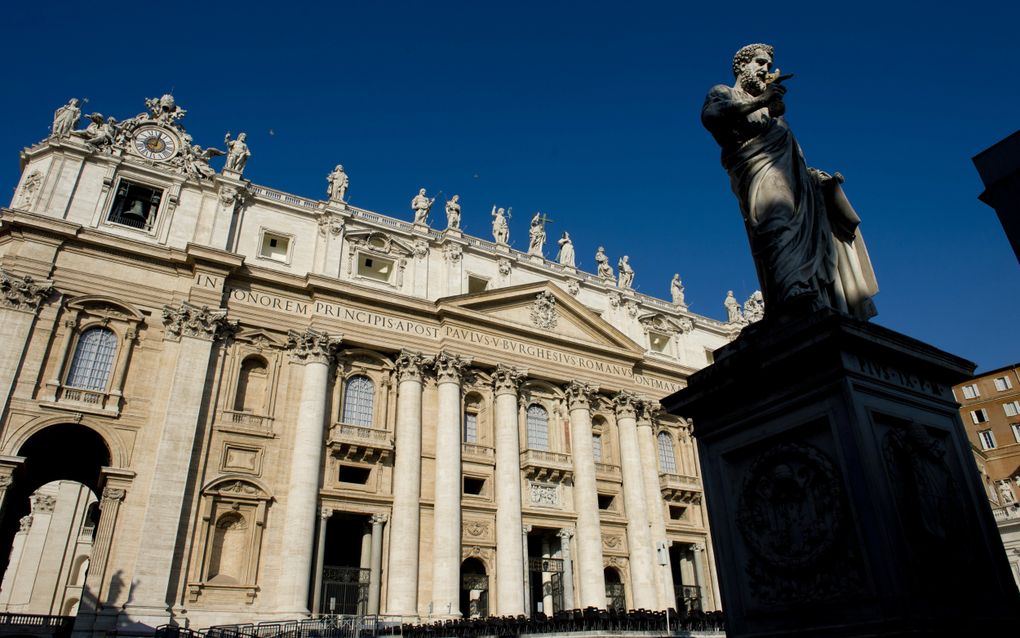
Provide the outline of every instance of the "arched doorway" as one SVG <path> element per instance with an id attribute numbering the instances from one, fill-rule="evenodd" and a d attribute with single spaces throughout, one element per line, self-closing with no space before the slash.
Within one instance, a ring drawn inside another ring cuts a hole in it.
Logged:
<path id="1" fill-rule="evenodd" d="M 102 493 L 102 467 L 111 465 L 111 453 L 102 436 L 86 426 L 68 423 L 49 426 L 32 435 L 16 453 L 25 460 L 13 475 L 13 482 L 7 489 L 0 518 L 0 574 L 6 574 L 11 561 L 16 535 L 29 533 L 33 518 L 33 510 L 55 520 L 62 510 L 74 521 L 68 521 L 68 529 L 74 528 L 74 533 L 68 533 L 64 546 L 64 551 L 72 551 L 68 547 L 93 530 L 98 519 L 97 497 Z M 51 596 L 58 601 L 64 597 L 64 584 L 55 585 Z M 57 615 L 77 606 L 62 606 L 48 613 Z M 76 575 L 73 579 L 76 585 L 84 586 L 84 578 Z M 65 501 L 62 509 L 55 508 L 58 501 Z M 60 549 L 47 548 L 46 554 Z M 53 541 L 47 535 L 46 542 L 52 545 Z M 69 566 L 75 562 L 73 556 Z"/>
<path id="2" fill-rule="evenodd" d="M 607 600 L 607 608 L 625 611 L 627 606 L 626 601 L 625 588 L 620 576 L 620 572 L 614 567 L 606 567 L 604 570 L 604 575 Z"/>
<path id="3" fill-rule="evenodd" d="M 488 594 L 489 582 L 484 563 L 477 558 L 471 557 L 463 561 L 461 568 L 461 577 L 460 610 L 464 617 L 471 618 L 483 618 L 488 616 Z"/>

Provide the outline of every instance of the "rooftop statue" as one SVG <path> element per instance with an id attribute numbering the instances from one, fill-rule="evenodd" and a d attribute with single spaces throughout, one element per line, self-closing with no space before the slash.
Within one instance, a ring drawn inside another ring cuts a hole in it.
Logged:
<path id="1" fill-rule="evenodd" d="M 224 142 L 227 148 L 227 158 L 224 168 L 238 173 L 242 173 L 247 162 L 251 155 L 249 148 L 246 143 L 246 133 L 240 133 L 236 139 L 232 140 L 229 132 L 225 135 Z"/>
<path id="2" fill-rule="evenodd" d="M 328 184 L 327 189 L 327 194 L 331 202 L 343 202 L 349 186 L 349 179 L 342 165 L 338 164 L 332 172 L 327 177 Z"/>
<path id="3" fill-rule="evenodd" d="M 185 137 L 186 142 L 182 150 L 184 157 L 183 167 L 186 173 L 194 177 L 199 178 L 211 179 L 215 174 L 215 170 L 207 163 L 211 158 L 227 154 L 223 151 L 212 147 L 204 149 L 199 145 L 194 145 L 190 143 L 190 136 Z"/>
<path id="4" fill-rule="evenodd" d="M 411 202 L 411 207 L 415 212 L 414 223 L 419 224 L 427 224 L 428 215 L 435 199 L 426 197 L 426 188 L 421 188 L 418 193 Z"/>
<path id="5" fill-rule="evenodd" d="M 634 276 L 634 272 L 629 263 L 629 256 L 625 255 L 618 261 L 619 280 L 618 284 L 620 288 L 627 289 L 632 288 Z"/>
<path id="6" fill-rule="evenodd" d="M 537 212 L 531 221 L 531 226 L 529 232 L 529 245 L 528 254 L 543 257 L 544 255 L 543 251 L 546 238 L 545 224 L 548 220 L 541 213 Z"/>
<path id="7" fill-rule="evenodd" d="M 575 267 L 575 253 L 572 241 L 569 236 L 568 232 L 564 231 L 562 238 L 558 242 L 559 248 L 558 263 L 565 266 Z"/>
<path id="8" fill-rule="evenodd" d="M 736 299 L 732 290 L 727 292 L 727 294 L 724 303 L 727 313 L 727 323 L 741 323 L 743 318 L 741 312 L 741 308 L 740 304 Z"/>
<path id="9" fill-rule="evenodd" d="M 670 290 L 673 304 L 686 309 L 685 297 L 684 293 L 685 289 L 678 273 L 676 273 L 672 279 L 670 285 Z"/>
<path id="10" fill-rule="evenodd" d="M 497 245 L 508 245 L 509 229 L 505 212 L 503 208 L 498 208 L 494 205 L 492 209 L 491 215 L 493 219 L 492 226 L 492 232 L 494 240 Z"/>
<path id="11" fill-rule="evenodd" d="M 100 113 L 96 112 L 86 116 L 90 122 L 85 129 L 81 130 L 72 131 L 71 134 L 82 138 L 87 146 L 92 150 L 98 150 L 111 147 L 118 133 L 117 120 L 112 117 L 106 118 Z"/>
<path id="12" fill-rule="evenodd" d="M 746 322 L 751 323 L 757 322 L 764 318 L 765 306 L 762 291 L 754 291 L 745 302 L 743 308 L 743 317 Z"/>
<path id="13" fill-rule="evenodd" d="M 770 312 L 801 314 L 829 306 L 863 320 L 877 314 L 871 298 L 878 290 L 867 252 L 857 228 L 861 221 L 841 191 L 842 177 L 809 169 L 784 117 L 786 87 L 782 82 L 793 76 L 773 72 L 773 47 L 763 44 L 750 44 L 737 51 L 731 66 L 737 82 L 732 86 L 716 85 L 707 95 L 702 112 L 702 122 L 722 149 L 722 163 L 730 175 L 731 187 L 740 204 L 766 306 Z"/>
<path id="14" fill-rule="evenodd" d="M 609 258 L 605 255 L 604 248 L 605 247 L 599 246 L 595 255 L 595 259 L 597 266 L 597 273 L 600 278 L 606 280 L 614 280 L 615 278 L 613 270 L 609 263 Z"/>
<path id="15" fill-rule="evenodd" d="M 461 207 L 459 203 L 459 195 L 455 194 L 451 199 L 446 202 L 445 209 L 447 218 L 448 228 L 457 230 L 460 229 L 461 213 Z"/>
<path id="16" fill-rule="evenodd" d="M 60 138 L 68 136 L 74 129 L 81 117 L 81 110 L 79 106 L 79 100 L 75 98 L 71 98 L 67 104 L 59 108 L 55 111 L 50 138 Z"/>

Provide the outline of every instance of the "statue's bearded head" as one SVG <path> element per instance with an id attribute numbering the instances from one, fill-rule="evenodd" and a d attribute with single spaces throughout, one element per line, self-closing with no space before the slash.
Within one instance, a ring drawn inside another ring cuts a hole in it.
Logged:
<path id="1" fill-rule="evenodd" d="M 767 85 L 766 78 L 773 61 L 774 50 L 772 46 L 766 44 L 756 43 L 743 46 L 734 56 L 732 66 L 734 76 L 738 81 L 740 88 L 752 95 L 758 96 L 765 91 Z"/>

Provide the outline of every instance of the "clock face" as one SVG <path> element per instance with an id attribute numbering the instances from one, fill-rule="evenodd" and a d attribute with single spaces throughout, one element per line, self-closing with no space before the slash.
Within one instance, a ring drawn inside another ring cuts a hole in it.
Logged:
<path id="1" fill-rule="evenodd" d="M 163 128 L 149 126 L 140 128 L 134 138 L 134 148 L 141 155 L 146 158 L 157 161 L 164 161 L 175 155 L 178 149 L 177 139 Z"/>

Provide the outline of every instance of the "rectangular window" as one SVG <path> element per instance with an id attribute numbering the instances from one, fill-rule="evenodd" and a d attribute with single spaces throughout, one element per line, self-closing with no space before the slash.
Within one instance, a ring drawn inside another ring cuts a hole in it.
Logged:
<path id="1" fill-rule="evenodd" d="M 468 412 L 464 413 L 464 442 L 474 444 L 478 442 L 477 429 L 477 414 Z"/>
<path id="2" fill-rule="evenodd" d="M 994 449 L 996 446 L 995 440 L 991 430 L 983 430 L 977 433 L 983 450 L 987 450 Z"/>
<path id="3" fill-rule="evenodd" d="M 260 249 L 259 256 L 270 260 L 286 263 L 289 261 L 290 238 L 264 230 Z"/>
<path id="4" fill-rule="evenodd" d="M 1017 443 L 1020 443 L 1020 423 L 1012 423 L 1011 426 L 1012 432 Z"/>
<path id="5" fill-rule="evenodd" d="M 1011 417 L 1017 416 L 1020 412 L 1020 401 L 1015 401 L 1003 404 L 1003 408 L 1006 416 Z"/>
<path id="6" fill-rule="evenodd" d="M 338 480 L 343 483 L 363 484 L 367 484 L 371 470 L 367 468 L 353 466 L 339 465 Z"/>
<path id="7" fill-rule="evenodd" d="M 669 512 L 671 520 L 682 520 L 686 518 L 687 508 L 683 506 L 674 506 L 672 504 L 669 508 Z"/>
<path id="8" fill-rule="evenodd" d="M 978 424 L 983 423 L 988 421 L 988 417 L 987 412 L 983 407 L 982 409 L 974 410 L 970 412 L 973 423 Z"/>
<path id="9" fill-rule="evenodd" d="M 394 271 L 394 261 L 389 259 L 382 258 L 375 256 L 361 254 L 358 259 L 358 275 L 367 278 L 388 283 L 390 282 Z"/>
<path id="10" fill-rule="evenodd" d="M 468 276 L 468 293 L 478 293 L 487 290 L 488 280 L 484 278 L 475 276 Z"/>
<path id="11" fill-rule="evenodd" d="M 654 352 L 664 353 L 668 346 L 669 340 L 669 336 L 659 333 L 649 332 L 649 339 L 650 349 Z"/>
<path id="12" fill-rule="evenodd" d="M 600 510 L 609 510 L 612 508 L 614 501 L 614 496 L 612 495 L 598 494 L 598 505 Z"/>
<path id="13" fill-rule="evenodd" d="M 463 482 L 463 493 L 469 495 L 482 495 L 485 484 L 485 480 L 480 478 L 464 477 Z"/>
<path id="14" fill-rule="evenodd" d="M 970 384 L 962 387 L 963 396 L 967 399 L 973 399 L 981 395 L 976 384 Z"/>
<path id="15" fill-rule="evenodd" d="M 134 183 L 127 180 L 121 180 L 118 186 L 112 207 L 107 219 L 108 222 L 119 224 L 143 230 L 149 230 L 153 227 L 163 194 L 163 190 Z"/>
<path id="16" fill-rule="evenodd" d="M 1009 378 L 1005 376 L 994 379 L 994 384 L 997 391 L 1005 391 L 1012 388 L 1011 383 Z"/>

